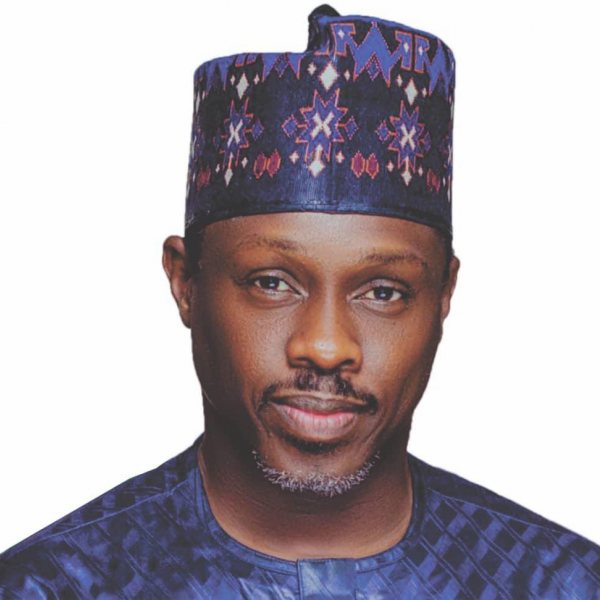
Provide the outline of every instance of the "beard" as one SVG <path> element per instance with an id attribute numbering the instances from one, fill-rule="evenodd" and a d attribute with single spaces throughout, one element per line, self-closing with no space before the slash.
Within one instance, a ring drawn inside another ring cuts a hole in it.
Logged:
<path id="1" fill-rule="evenodd" d="M 256 466 L 263 474 L 267 480 L 283 490 L 296 493 L 311 492 L 320 497 L 332 497 L 341 495 L 354 488 L 366 480 L 380 457 L 378 452 L 364 463 L 362 467 L 352 473 L 344 475 L 337 475 L 316 471 L 300 474 L 280 470 L 270 467 L 254 449 L 252 452 Z"/>

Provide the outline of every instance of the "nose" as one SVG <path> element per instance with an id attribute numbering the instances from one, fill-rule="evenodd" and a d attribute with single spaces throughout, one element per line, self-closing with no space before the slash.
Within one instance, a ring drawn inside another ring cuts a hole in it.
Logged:
<path id="1" fill-rule="evenodd" d="M 295 330 L 288 342 L 286 350 L 290 365 L 295 367 L 310 368 L 328 371 L 339 369 L 358 371 L 362 364 L 362 349 L 356 338 L 353 326 L 350 317 L 347 313 L 344 301 L 337 301 L 332 297 L 319 299 L 309 299 L 306 304 L 302 313 L 295 325 Z"/>

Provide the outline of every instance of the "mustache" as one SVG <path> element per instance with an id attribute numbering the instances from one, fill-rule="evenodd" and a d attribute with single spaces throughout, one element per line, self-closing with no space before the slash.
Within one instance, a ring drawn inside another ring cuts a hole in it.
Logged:
<path id="1" fill-rule="evenodd" d="M 340 374 L 323 375 L 311 370 L 300 370 L 297 374 L 282 382 L 272 384 L 263 390 L 260 398 L 258 411 L 268 404 L 279 391 L 285 389 L 295 389 L 299 392 L 314 392 L 325 395 L 339 396 L 356 399 L 363 402 L 366 406 L 366 412 L 373 415 L 379 408 L 380 402 L 375 395 L 365 390 L 355 388 L 350 382 L 342 378 Z"/>

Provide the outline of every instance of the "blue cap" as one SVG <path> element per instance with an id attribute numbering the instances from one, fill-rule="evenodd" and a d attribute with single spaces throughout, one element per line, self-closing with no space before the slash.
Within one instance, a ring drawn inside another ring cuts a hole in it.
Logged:
<path id="1" fill-rule="evenodd" d="M 451 238 L 452 133 L 455 63 L 451 49 L 436 36 L 401 24 L 367 16 L 341 16 L 326 4 L 314 10 L 309 17 L 309 43 L 305 53 L 244 53 L 210 60 L 197 68 L 194 78 L 194 110 L 186 205 L 186 231 L 205 228 L 209 223 L 237 216 L 300 211 L 367 214 L 396 217 L 432 226 Z"/>

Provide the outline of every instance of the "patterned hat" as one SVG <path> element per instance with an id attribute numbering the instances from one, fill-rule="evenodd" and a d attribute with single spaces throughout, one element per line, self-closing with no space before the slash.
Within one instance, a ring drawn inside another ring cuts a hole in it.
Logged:
<path id="1" fill-rule="evenodd" d="M 436 36 L 396 23 L 366 16 L 341 16 L 327 4 L 314 10 L 309 17 L 309 41 L 306 53 L 246 53 L 214 59 L 202 64 L 194 74 L 194 111 L 186 206 L 186 234 L 220 220 L 243 215 L 305 211 L 370 214 L 402 218 L 432 226 L 451 238 L 452 129 L 455 64 L 451 49 Z"/>

